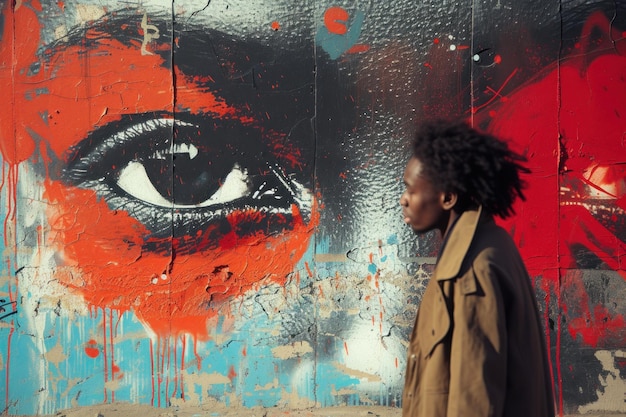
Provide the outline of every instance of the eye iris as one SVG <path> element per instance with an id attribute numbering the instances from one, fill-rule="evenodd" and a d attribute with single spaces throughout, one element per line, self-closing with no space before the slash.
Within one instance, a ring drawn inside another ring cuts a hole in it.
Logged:
<path id="1" fill-rule="evenodd" d="M 232 160 L 225 161 L 224 156 L 216 155 L 220 160 L 216 161 L 209 159 L 206 155 L 201 153 L 197 157 L 193 158 L 188 154 L 175 154 L 173 176 L 174 174 L 173 188 L 174 202 L 177 204 L 192 205 L 201 203 L 211 197 L 220 187 L 233 165 Z"/>
<path id="2" fill-rule="evenodd" d="M 167 200 L 178 205 L 197 205 L 208 199 L 217 192 L 233 165 L 232 160 L 224 161 L 223 157 L 214 155 L 219 161 L 210 160 L 203 152 L 194 156 L 188 152 L 176 152 L 168 158 L 150 158 L 143 162 L 148 178 L 158 192 Z"/>

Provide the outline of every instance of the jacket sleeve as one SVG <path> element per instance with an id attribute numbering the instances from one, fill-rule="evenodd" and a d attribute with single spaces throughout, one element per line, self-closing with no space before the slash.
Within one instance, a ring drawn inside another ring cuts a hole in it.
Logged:
<path id="1" fill-rule="evenodd" d="M 505 399 L 507 375 L 507 350 L 506 303 L 501 289 L 499 277 L 502 273 L 494 265 L 486 261 L 475 261 L 470 269 L 463 276 L 443 284 L 450 286 L 449 291 L 453 321 L 451 338 L 450 381 L 447 417 L 474 417 L 501 416 Z"/>

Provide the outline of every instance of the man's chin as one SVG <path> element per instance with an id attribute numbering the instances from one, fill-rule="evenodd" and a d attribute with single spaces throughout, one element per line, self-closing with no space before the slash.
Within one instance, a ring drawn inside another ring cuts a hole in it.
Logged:
<path id="1" fill-rule="evenodd" d="M 414 234 L 419 235 L 423 235 L 427 234 L 435 229 L 431 227 L 430 228 L 426 228 L 409 224 L 410 227 Z"/>
<path id="2" fill-rule="evenodd" d="M 419 235 L 426 233 L 427 231 L 422 229 L 422 228 L 414 226 L 410 224 L 409 225 L 410 227 L 413 232 L 413 233 L 417 234 L 421 234 Z"/>

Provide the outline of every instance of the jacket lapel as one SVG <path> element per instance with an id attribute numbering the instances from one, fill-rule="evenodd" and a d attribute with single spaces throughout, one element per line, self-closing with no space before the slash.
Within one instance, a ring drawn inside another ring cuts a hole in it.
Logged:
<path id="1" fill-rule="evenodd" d="M 434 278 L 438 281 L 447 280 L 456 277 L 460 270 L 463 261 L 468 251 L 477 228 L 482 212 L 482 207 L 475 210 L 470 210 L 463 212 L 450 232 L 434 271 Z"/>

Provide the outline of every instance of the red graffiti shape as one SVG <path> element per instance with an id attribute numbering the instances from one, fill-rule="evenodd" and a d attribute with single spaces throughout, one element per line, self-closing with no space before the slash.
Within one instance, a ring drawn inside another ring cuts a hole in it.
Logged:
<path id="1" fill-rule="evenodd" d="M 517 218 L 505 223 L 515 236 L 532 275 L 541 275 L 552 283 L 559 294 L 559 277 L 568 276 L 564 284 L 571 285 L 582 278 L 576 270 L 601 269 L 616 271 L 626 279 L 626 154 L 624 146 L 626 123 L 626 45 L 614 29 L 612 34 L 610 22 L 602 14 L 595 14 L 587 21 L 583 34 L 594 30 L 605 35 L 571 57 L 548 69 L 539 77 L 522 87 L 496 106 L 492 106 L 482 115 L 490 118 L 489 130 L 499 136 L 510 139 L 514 147 L 526 155 L 533 173 L 527 193 L 527 201 L 517 204 Z M 575 309 L 568 323 L 572 335 L 581 334 L 585 342 L 594 346 L 603 345 L 624 337 L 618 329 L 624 324 L 621 316 L 613 316 L 602 307 L 592 307 L 585 296 L 581 309 Z"/>

